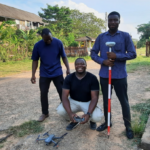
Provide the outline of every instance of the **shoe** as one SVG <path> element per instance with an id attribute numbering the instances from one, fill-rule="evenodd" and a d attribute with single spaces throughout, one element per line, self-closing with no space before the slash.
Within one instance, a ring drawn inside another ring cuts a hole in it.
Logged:
<path id="1" fill-rule="evenodd" d="M 133 139 L 134 138 L 134 134 L 132 130 L 133 129 L 130 129 L 126 128 L 126 135 L 128 139 Z"/>
<path id="2" fill-rule="evenodd" d="M 76 127 L 79 123 L 80 122 L 74 122 L 76 123 L 72 122 L 66 127 L 66 130 L 70 131 Z"/>
<path id="3" fill-rule="evenodd" d="M 40 122 L 44 121 L 48 116 L 49 118 L 49 114 L 45 115 L 46 114 L 42 114 L 37 121 Z"/>
<path id="4" fill-rule="evenodd" d="M 101 131 L 105 131 L 103 130 L 107 129 L 107 127 L 108 127 L 106 123 L 103 123 L 103 124 L 99 126 L 96 130 L 100 132 Z M 112 123 L 110 123 L 110 127 L 112 127 Z"/>
<path id="5" fill-rule="evenodd" d="M 95 122 L 90 121 L 90 129 L 95 130 L 96 130 L 96 129 L 97 126 Z"/>

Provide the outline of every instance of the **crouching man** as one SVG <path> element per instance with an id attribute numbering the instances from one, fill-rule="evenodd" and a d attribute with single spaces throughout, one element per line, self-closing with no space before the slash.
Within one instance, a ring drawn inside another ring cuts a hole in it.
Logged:
<path id="1" fill-rule="evenodd" d="M 73 73 L 66 77 L 66 78 L 63 85 L 62 98 L 62 103 L 58 106 L 57 111 L 57 113 L 66 119 L 69 119 L 70 117 L 71 122 L 66 128 L 66 130 L 71 130 L 78 125 L 78 121 L 77 123 L 74 119 L 74 117 L 77 117 L 77 112 L 84 112 L 84 115 L 79 117 L 84 118 L 84 122 L 80 123 L 83 124 L 87 123 L 90 119 L 90 128 L 93 130 L 97 129 L 96 128 L 96 122 L 99 122 L 103 116 L 103 113 L 99 106 L 97 105 L 99 94 L 99 83 L 95 75 L 92 74 L 88 72 L 86 72 L 86 68 L 87 66 L 86 61 L 82 58 L 77 58 L 75 62 L 75 68 L 76 72 Z"/>

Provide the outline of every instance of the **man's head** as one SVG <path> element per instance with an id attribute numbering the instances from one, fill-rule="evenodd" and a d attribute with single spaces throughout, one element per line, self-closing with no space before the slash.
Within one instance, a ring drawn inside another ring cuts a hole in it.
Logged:
<path id="1" fill-rule="evenodd" d="M 75 61 L 75 68 L 77 73 L 81 74 L 85 73 L 87 65 L 86 62 L 87 61 L 83 58 L 77 58 Z"/>
<path id="2" fill-rule="evenodd" d="M 114 11 L 112 12 L 108 15 L 108 24 L 109 30 L 114 31 L 116 31 L 117 30 L 120 23 L 120 14 L 117 12 Z"/>
<path id="3" fill-rule="evenodd" d="M 49 29 L 45 28 L 42 30 L 42 31 L 41 35 L 43 39 L 46 44 L 51 44 L 52 40 L 53 40 L 52 35 Z"/>

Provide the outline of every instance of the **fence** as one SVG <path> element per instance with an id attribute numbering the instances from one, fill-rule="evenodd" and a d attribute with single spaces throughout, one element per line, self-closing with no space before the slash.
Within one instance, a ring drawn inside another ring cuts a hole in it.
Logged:
<path id="1" fill-rule="evenodd" d="M 150 57 L 150 42 L 146 42 L 146 56 L 149 57 Z"/>
<path id="2" fill-rule="evenodd" d="M 66 47 L 65 49 L 66 55 L 71 57 L 80 56 L 87 56 L 88 54 L 88 52 L 87 47 Z"/>

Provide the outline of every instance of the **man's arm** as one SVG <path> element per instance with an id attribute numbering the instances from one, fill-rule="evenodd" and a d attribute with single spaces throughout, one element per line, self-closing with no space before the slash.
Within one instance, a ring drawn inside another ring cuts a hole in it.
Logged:
<path id="1" fill-rule="evenodd" d="M 91 51 L 91 56 L 92 60 L 93 60 L 99 64 L 103 65 L 101 64 L 108 66 L 113 66 L 114 64 L 114 60 L 108 60 L 110 59 L 106 60 L 104 59 L 99 56 L 98 55 L 99 51 L 100 53 L 100 35 L 99 35 L 96 40 L 94 45 Z"/>
<path id="2" fill-rule="evenodd" d="M 38 59 L 37 61 L 33 60 L 32 63 L 32 72 L 31 83 L 34 84 L 36 83 L 36 79 L 35 75 L 38 65 Z"/>
<path id="3" fill-rule="evenodd" d="M 62 59 L 64 64 L 65 64 L 67 71 L 66 70 L 66 75 L 69 75 L 70 74 L 70 70 L 68 61 L 67 57 L 63 57 Z"/>
<path id="4" fill-rule="evenodd" d="M 99 56 L 98 55 L 99 51 L 100 53 L 100 34 L 97 38 L 91 51 L 91 56 L 92 60 L 93 60 L 99 64 L 102 64 L 104 60 L 104 59 Z"/>
<path id="5" fill-rule="evenodd" d="M 70 118 L 72 122 L 76 122 L 75 121 L 73 118 L 77 116 L 76 114 L 72 113 L 69 100 L 68 97 L 70 92 L 71 91 L 67 89 L 63 89 L 62 92 L 62 103 Z"/>
<path id="6" fill-rule="evenodd" d="M 99 95 L 99 91 L 91 91 L 91 100 L 88 111 L 91 115 L 92 114 L 94 110 L 97 105 Z M 86 121 L 87 123 L 90 117 L 88 114 L 85 114 L 81 117 L 85 118 L 85 121 L 80 124 L 82 124 L 86 123 Z"/>

